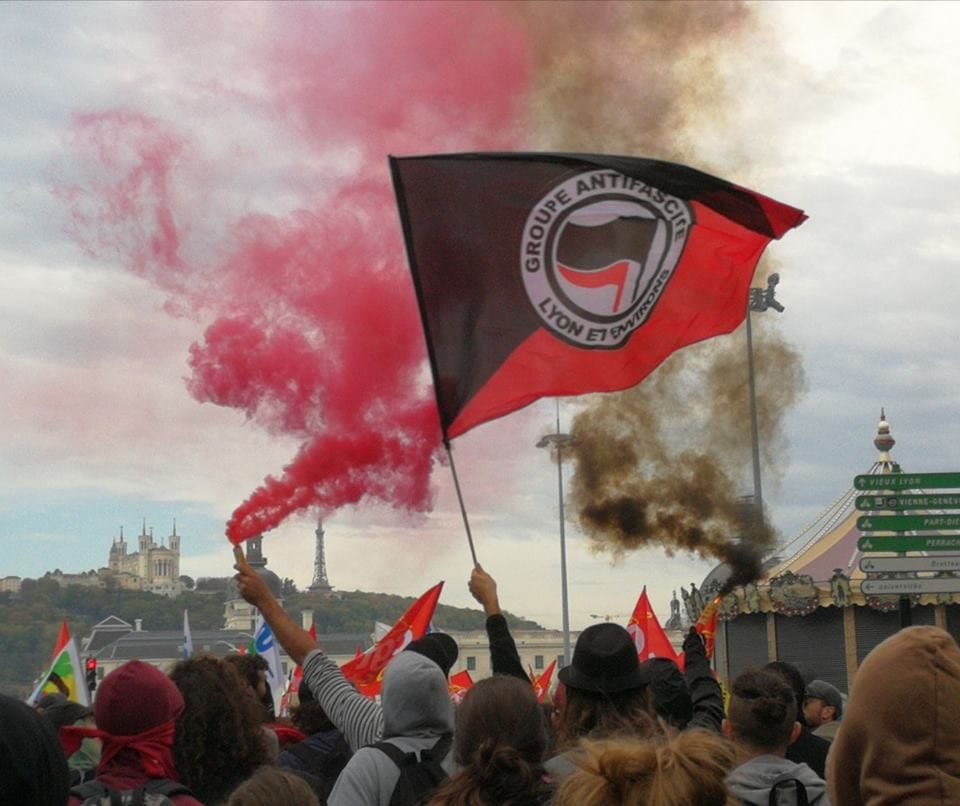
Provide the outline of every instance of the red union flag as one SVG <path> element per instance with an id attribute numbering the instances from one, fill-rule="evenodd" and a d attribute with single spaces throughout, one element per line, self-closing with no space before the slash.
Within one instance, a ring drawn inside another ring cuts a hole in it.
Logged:
<path id="1" fill-rule="evenodd" d="M 651 607 L 646 591 L 644 587 L 635 607 L 634 612 L 627 627 L 628 631 L 633 638 L 637 649 L 639 660 L 644 661 L 654 657 L 676 660 L 677 655 Z"/>
<path id="2" fill-rule="evenodd" d="M 376 696 L 380 690 L 383 673 L 390 660 L 413 640 L 423 637 L 427 632 L 435 611 L 444 582 L 440 582 L 416 600 L 385 635 L 367 652 L 357 654 L 354 658 L 341 666 L 341 671 L 348 680 L 352 681 L 361 693 L 370 697 Z"/>
<path id="3" fill-rule="evenodd" d="M 473 687 L 473 682 L 472 678 L 466 669 L 449 677 L 448 684 L 448 690 L 452 701 L 455 705 L 459 705 L 463 700 L 468 690 Z"/>
<path id="4" fill-rule="evenodd" d="M 535 679 L 532 684 L 539 703 L 543 703 L 549 689 L 557 661 L 553 660 L 540 676 Z"/>
<path id="5" fill-rule="evenodd" d="M 543 397 L 621 390 L 635 385 L 678 348 L 735 329 L 744 318 L 753 271 L 766 245 L 806 219 L 801 211 L 689 167 L 648 159 L 578 154 L 483 153 L 391 158 L 394 185 L 427 342 L 444 436 L 449 439 Z"/>

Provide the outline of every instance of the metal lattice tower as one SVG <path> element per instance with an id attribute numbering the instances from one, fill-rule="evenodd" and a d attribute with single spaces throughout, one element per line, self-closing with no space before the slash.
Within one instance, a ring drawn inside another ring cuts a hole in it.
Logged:
<path id="1" fill-rule="evenodd" d="M 315 533 L 316 537 L 315 552 L 314 574 L 312 583 L 308 590 L 312 592 L 330 593 L 332 588 L 328 581 L 325 561 L 324 544 L 324 532 L 322 524 L 322 519 L 320 519 Z"/>

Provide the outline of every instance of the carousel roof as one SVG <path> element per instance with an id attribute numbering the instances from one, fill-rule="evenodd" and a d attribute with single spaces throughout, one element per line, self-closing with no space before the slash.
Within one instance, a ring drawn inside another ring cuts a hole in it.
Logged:
<path id="1" fill-rule="evenodd" d="M 767 578 L 773 578 L 789 572 L 797 575 L 810 576 L 815 584 L 828 582 L 839 572 L 851 580 L 862 580 L 866 576 L 858 567 L 863 554 L 856 545 L 862 534 L 855 524 L 861 514 L 853 508 L 858 492 L 851 486 L 807 527 L 778 551 L 782 560 L 768 569 Z M 900 473 L 902 468 L 888 455 L 895 443 L 889 426 L 882 409 L 874 444 L 880 454 L 866 474 Z"/>
<path id="2" fill-rule="evenodd" d="M 809 614 L 819 607 L 832 606 L 867 605 L 884 611 L 898 607 L 896 595 L 868 596 L 862 592 L 860 582 L 867 577 L 859 567 L 863 554 L 857 546 L 862 535 L 857 526 L 857 518 L 863 514 L 855 510 L 856 490 L 851 487 L 819 515 L 810 525 L 782 547 L 769 560 L 763 579 L 737 588 L 721 601 L 720 616 L 725 619 L 736 618 L 738 614 L 775 612 L 790 616 Z M 902 473 L 901 468 L 889 455 L 895 443 L 882 409 L 874 444 L 880 455 L 865 475 Z M 957 594 L 923 594 L 910 596 L 916 604 L 936 604 L 959 601 Z"/>

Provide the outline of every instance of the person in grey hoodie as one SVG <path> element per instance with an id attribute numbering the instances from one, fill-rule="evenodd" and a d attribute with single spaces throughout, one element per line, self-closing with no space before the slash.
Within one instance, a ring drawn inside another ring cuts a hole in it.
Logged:
<path id="1" fill-rule="evenodd" d="M 723 720 L 723 732 L 736 746 L 739 765 L 726 778 L 729 789 L 741 803 L 751 806 L 795 806 L 799 801 L 799 790 L 804 789 L 809 806 L 829 806 L 825 782 L 806 764 L 793 762 L 785 758 L 787 747 L 799 735 L 801 727 L 797 719 L 797 706 L 793 691 L 780 675 L 768 670 L 747 670 L 733 681 L 727 719 Z"/>
<path id="2" fill-rule="evenodd" d="M 419 754 L 434 747 L 442 738 L 452 735 L 454 727 L 454 708 L 449 695 L 446 675 L 434 661 L 416 652 L 404 651 L 395 656 L 388 665 L 384 674 L 382 688 L 383 740 L 404 752 Z M 400 774 L 399 768 L 383 751 L 375 747 L 365 747 L 356 751 L 339 776 L 329 798 L 329 806 L 388 806 Z M 452 757 L 448 756 L 443 764 L 448 776 L 454 769 Z"/>

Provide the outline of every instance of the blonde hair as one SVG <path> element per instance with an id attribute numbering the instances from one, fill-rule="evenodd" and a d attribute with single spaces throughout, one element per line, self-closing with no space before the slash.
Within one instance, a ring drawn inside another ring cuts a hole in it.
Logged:
<path id="1" fill-rule="evenodd" d="M 579 769 L 565 778 L 557 789 L 551 806 L 688 806 L 695 803 L 699 806 L 734 806 L 737 802 L 726 787 L 725 778 L 735 765 L 735 750 L 732 744 L 716 734 L 702 729 L 690 729 L 671 739 L 641 739 L 628 737 L 582 742 L 575 759 Z"/>
<path id="2" fill-rule="evenodd" d="M 235 790 L 227 802 L 226 806 L 261 806 L 272 803 L 283 804 L 287 806 L 320 806 L 319 798 L 305 780 L 291 772 L 279 768 L 266 766 L 260 768 L 257 772 Z"/>

